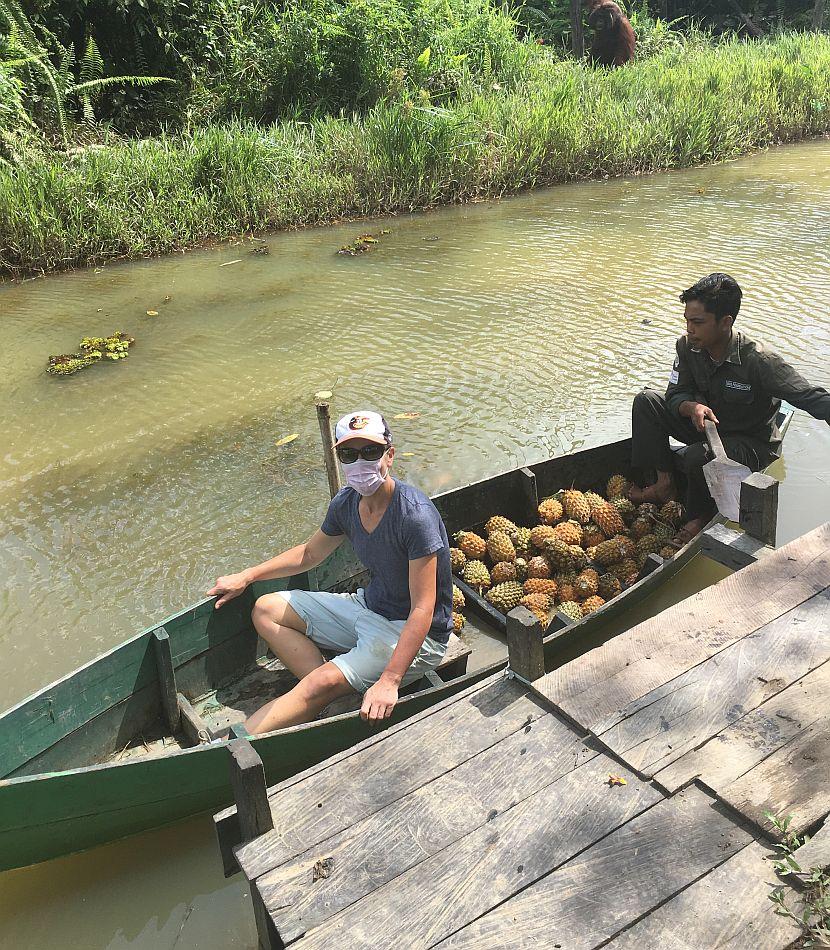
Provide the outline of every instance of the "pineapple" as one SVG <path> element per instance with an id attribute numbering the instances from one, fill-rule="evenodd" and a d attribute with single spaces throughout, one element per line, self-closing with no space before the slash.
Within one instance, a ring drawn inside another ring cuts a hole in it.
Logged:
<path id="1" fill-rule="evenodd" d="M 488 590 L 485 596 L 488 601 L 498 610 L 506 614 L 519 604 L 524 594 L 522 585 L 515 581 L 509 581 L 504 583 L 497 585 Z"/>
<path id="2" fill-rule="evenodd" d="M 673 527 L 669 524 L 658 520 L 654 525 L 653 532 L 656 537 L 662 542 L 670 541 L 673 537 L 675 532 Z"/>
<path id="3" fill-rule="evenodd" d="M 623 560 L 626 552 L 626 547 L 613 539 L 600 543 L 593 551 L 592 560 L 604 567 Z"/>
<path id="4" fill-rule="evenodd" d="M 545 557 L 541 556 L 535 556 L 527 564 L 527 577 L 532 578 L 550 578 L 552 573 L 550 565 Z"/>
<path id="5" fill-rule="evenodd" d="M 503 516 L 497 515 L 493 515 L 487 522 L 485 526 L 485 532 L 488 538 L 493 533 L 497 531 L 506 533 L 512 542 L 515 538 L 518 528 L 515 523 Z"/>
<path id="6" fill-rule="evenodd" d="M 578 600 L 584 600 L 597 594 L 598 588 L 599 574 L 594 570 L 589 568 L 584 570 L 578 575 L 574 587 Z"/>
<path id="7" fill-rule="evenodd" d="M 516 536 L 512 539 L 518 556 L 528 559 L 532 556 L 531 537 L 531 529 L 524 527 L 519 527 L 516 531 Z"/>
<path id="8" fill-rule="evenodd" d="M 491 571 L 491 580 L 493 584 L 501 584 L 507 581 L 516 581 L 518 576 L 516 564 L 513 562 L 497 562 L 493 567 Z"/>
<path id="9" fill-rule="evenodd" d="M 557 588 L 557 584 L 553 579 L 535 578 L 530 578 L 523 584 L 523 591 L 526 595 L 539 593 L 546 594 L 550 596 L 555 596 Z"/>
<path id="10" fill-rule="evenodd" d="M 606 503 L 592 511 L 593 519 L 603 532 L 609 537 L 620 533 L 625 530 L 625 524 L 621 515 L 617 509 L 610 503 Z"/>
<path id="11" fill-rule="evenodd" d="M 452 607 L 454 611 L 460 611 L 467 604 L 463 592 L 454 583 L 452 589 Z"/>
<path id="12" fill-rule="evenodd" d="M 538 507 L 538 513 L 539 519 L 543 524 L 550 525 L 556 524 L 563 517 L 563 505 L 555 498 L 551 497 L 543 500 Z"/>
<path id="13" fill-rule="evenodd" d="M 514 563 L 515 567 L 515 578 L 521 582 L 527 579 L 528 562 L 525 558 L 518 557 Z"/>
<path id="14" fill-rule="evenodd" d="M 676 548 L 670 545 L 666 545 L 659 551 L 659 555 L 665 560 L 668 560 L 675 556 L 677 552 Z"/>
<path id="15" fill-rule="evenodd" d="M 460 612 L 452 611 L 453 632 L 458 633 L 462 630 L 465 621 L 463 616 Z"/>
<path id="16" fill-rule="evenodd" d="M 648 534 L 638 540 L 636 544 L 636 553 L 645 559 L 649 554 L 657 552 L 661 546 L 661 541 L 653 534 Z"/>
<path id="17" fill-rule="evenodd" d="M 490 535 L 486 543 L 486 549 L 493 563 L 504 562 L 511 562 L 515 561 L 516 553 L 514 546 L 507 533 L 500 531 L 493 531 Z"/>
<path id="18" fill-rule="evenodd" d="M 587 549 L 595 546 L 606 540 L 606 536 L 595 523 L 591 522 L 583 530 L 582 544 Z"/>
<path id="19" fill-rule="evenodd" d="M 558 612 L 564 615 L 574 622 L 581 620 L 583 615 L 581 605 L 574 601 L 563 601 L 558 606 Z"/>
<path id="20" fill-rule="evenodd" d="M 658 516 L 661 520 L 668 523 L 677 529 L 684 519 L 684 512 L 682 506 L 676 501 L 669 501 L 664 504 L 660 510 Z"/>
<path id="21" fill-rule="evenodd" d="M 461 550 L 468 560 L 479 560 L 484 556 L 487 551 L 487 545 L 484 539 L 472 532 L 460 531 L 455 538 L 458 546 Z"/>
<path id="22" fill-rule="evenodd" d="M 600 576 L 598 584 L 598 595 L 607 601 L 611 599 L 621 592 L 622 588 L 620 580 L 609 572 Z"/>
<path id="23" fill-rule="evenodd" d="M 611 573 L 619 579 L 623 585 L 631 583 L 637 579 L 638 573 L 636 562 L 631 558 L 627 558 L 612 564 L 607 571 Z"/>
<path id="24" fill-rule="evenodd" d="M 626 496 L 631 487 L 630 481 L 620 474 L 615 474 L 610 477 L 607 484 L 606 493 L 609 499 L 613 499 L 622 496 Z"/>
<path id="25" fill-rule="evenodd" d="M 603 606 L 605 602 L 600 596 L 591 596 L 583 602 L 581 606 L 582 616 L 586 616 Z"/>
<path id="26" fill-rule="evenodd" d="M 638 515 L 631 524 L 631 533 L 633 538 L 638 540 L 653 532 L 655 523 L 651 520 Z"/>
<path id="27" fill-rule="evenodd" d="M 588 566 L 588 558 L 586 553 L 579 545 L 570 545 L 569 550 L 572 570 L 578 572 Z"/>
<path id="28" fill-rule="evenodd" d="M 459 548 L 451 547 L 450 550 L 451 571 L 456 574 L 461 574 L 467 562 L 467 558 Z"/>
<path id="29" fill-rule="evenodd" d="M 567 517 L 581 524 L 587 524 L 591 519 L 591 509 L 582 492 L 572 489 L 562 492 L 562 499 L 564 511 Z"/>
<path id="30" fill-rule="evenodd" d="M 546 540 L 555 537 L 554 531 L 553 527 L 546 525 L 539 525 L 531 529 L 531 541 L 533 546 L 538 550 L 543 550 Z"/>
<path id="31" fill-rule="evenodd" d="M 584 493 L 584 498 L 592 512 L 597 507 L 605 503 L 605 499 L 601 498 L 603 497 L 596 492 L 591 491 Z"/>
<path id="32" fill-rule="evenodd" d="M 636 516 L 636 508 L 632 502 L 625 496 L 617 496 L 610 502 L 618 511 L 626 523 L 630 524 Z"/>
<path id="33" fill-rule="evenodd" d="M 573 520 L 569 520 L 558 523 L 553 529 L 554 536 L 569 545 L 581 545 L 583 538 L 583 531 L 581 525 L 577 522 Z"/>
<path id="34" fill-rule="evenodd" d="M 462 575 L 465 582 L 475 589 L 479 591 L 485 590 L 491 586 L 491 578 L 487 566 L 480 560 L 474 559 L 469 561 L 465 567 Z"/>
<path id="35" fill-rule="evenodd" d="M 629 558 L 633 558 L 636 552 L 636 548 L 634 543 L 631 539 L 624 535 L 620 534 L 613 537 L 611 541 L 618 544 L 623 559 Z"/>
<path id="36" fill-rule="evenodd" d="M 569 546 L 564 541 L 557 538 L 553 538 L 545 543 L 545 549 L 547 557 L 554 569 L 558 571 L 563 571 L 571 567 L 571 554 Z"/>
<path id="37" fill-rule="evenodd" d="M 550 595 L 543 593 L 535 593 L 533 594 L 526 594 L 522 599 L 520 603 L 530 609 L 539 608 L 547 613 L 552 608 L 552 599 Z"/>
<path id="38" fill-rule="evenodd" d="M 651 519 L 657 519 L 659 512 L 657 506 L 651 503 L 645 502 L 636 507 L 638 516 Z"/>

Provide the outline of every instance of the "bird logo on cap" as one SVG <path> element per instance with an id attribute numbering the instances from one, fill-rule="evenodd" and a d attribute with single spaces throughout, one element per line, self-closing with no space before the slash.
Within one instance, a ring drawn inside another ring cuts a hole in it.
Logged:
<path id="1" fill-rule="evenodd" d="M 369 420 L 366 416 L 356 415 L 351 418 L 348 425 L 350 430 L 360 430 L 365 428 L 369 425 Z"/>

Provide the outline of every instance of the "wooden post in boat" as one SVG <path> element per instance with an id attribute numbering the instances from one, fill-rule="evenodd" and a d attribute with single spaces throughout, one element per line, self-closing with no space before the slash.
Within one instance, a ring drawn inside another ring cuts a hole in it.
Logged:
<path id="1" fill-rule="evenodd" d="M 777 480 L 760 472 L 754 472 L 742 481 L 740 489 L 740 507 L 739 524 L 746 533 L 766 545 L 774 546 L 776 542 L 778 502 L 778 492 L 779 484 Z"/>
<path id="2" fill-rule="evenodd" d="M 250 742 L 245 739 L 236 739 L 228 743 L 231 782 L 243 844 L 272 830 L 274 826 L 267 794 L 267 787 L 263 763 Z M 266 908 L 254 881 L 249 884 L 259 941 L 260 950 L 282 950 L 284 945 Z"/>
<path id="3" fill-rule="evenodd" d="M 537 522 L 538 518 L 538 507 L 539 503 L 536 477 L 531 469 L 524 467 L 518 470 L 519 483 L 523 504 L 525 520 L 532 524 Z"/>
<path id="4" fill-rule="evenodd" d="M 180 721 L 180 709 L 178 703 L 176 682 L 169 636 L 164 626 L 153 631 L 153 641 L 161 698 L 168 727 L 171 733 L 175 733 L 178 729 Z"/>
<path id="5" fill-rule="evenodd" d="M 334 441 L 332 433 L 329 402 L 321 396 L 324 394 L 316 394 L 316 408 L 323 446 L 323 451 L 331 498 L 343 487 L 334 447 Z"/>
<path id="6" fill-rule="evenodd" d="M 510 611 L 507 616 L 508 661 L 510 670 L 519 678 L 529 683 L 545 675 L 543 633 L 540 622 L 525 606 L 519 606 Z"/>

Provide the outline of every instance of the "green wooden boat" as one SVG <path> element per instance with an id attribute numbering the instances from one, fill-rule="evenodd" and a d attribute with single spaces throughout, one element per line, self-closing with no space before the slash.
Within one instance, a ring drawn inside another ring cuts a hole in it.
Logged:
<path id="1" fill-rule="evenodd" d="M 366 576 L 346 544 L 315 571 L 285 580 L 255 585 L 217 612 L 210 598 L 154 625 L 0 715 L 0 870 L 23 866 L 87 848 L 201 812 L 217 810 L 231 801 L 225 742 L 212 740 L 212 733 L 241 720 L 258 705 L 290 686 L 291 678 L 273 658 L 269 660 L 251 622 L 251 610 L 257 595 L 286 587 L 341 591 L 357 588 Z M 622 440 L 516 469 L 433 497 L 449 532 L 481 526 L 492 514 L 504 514 L 520 523 L 535 523 L 537 501 L 563 487 L 602 488 L 611 473 L 629 471 L 630 440 Z M 317 721 L 257 737 L 252 741 L 264 763 L 269 784 L 276 783 L 364 739 L 379 727 L 363 722 L 355 708 L 337 712 L 331 709 Z M 670 579 L 699 552 L 696 539 L 666 562 L 653 561 L 638 582 L 589 617 L 565 627 L 552 622 L 546 637 L 546 663 L 549 669 L 598 644 L 597 630 Z M 388 727 L 504 668 L 506 660 L 466 673 L 468 651 L 460 643 L 437 679 L 421 683 L 398 703 Z M 473 593 L 469 607 L 498 630 L 505 620 Z M 781 427 L 786 428 L 790 414 L 782 414 Z"/>

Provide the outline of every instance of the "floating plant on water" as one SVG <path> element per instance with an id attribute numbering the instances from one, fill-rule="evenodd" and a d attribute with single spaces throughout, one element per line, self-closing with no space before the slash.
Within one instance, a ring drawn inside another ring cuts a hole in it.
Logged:
<path id="1" fill-rule="evenodd" d="M 135 341 L 133 337 L 123 331 L 118 331 L 108 337 L 86 337 L 81 340 L 79 346 L 79 352 L 54 356 L 50 356 L 46 370 L 51 375 L 70 375 L 105 359 L 116 361 L 127 357 L 129 348 Z"/>
<path id="2" fill-rule="evenodd" d="M 390 233 L 389 229 L 384 229 L 378 232 L 377 236 L 370 234 L 364 234 L 360 236 L 352 242 L 341 247 L 337 253 L 351 256 L 355 256 L 367 251 L 378 242 L 379 237 Z"/>

